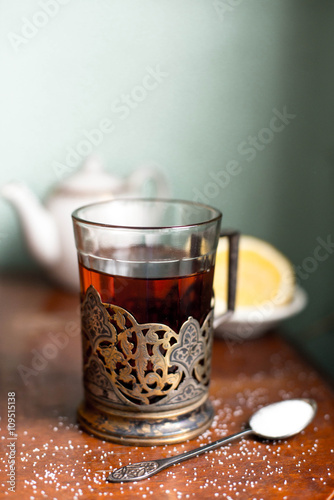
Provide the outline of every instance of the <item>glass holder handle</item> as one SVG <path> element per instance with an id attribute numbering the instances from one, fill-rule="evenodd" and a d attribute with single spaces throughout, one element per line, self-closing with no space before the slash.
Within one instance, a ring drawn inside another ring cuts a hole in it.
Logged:
<path id="1" fill-rule="evenodd" d="M 230 229 L 232 230 L 222 230 L 220 233 L 220 237 L 227 237 L 229 245 L 228 254 L 228 270 L 227 311 L 221 316 L 226 320 L 231 316 L 235 309 L 236 293 L 237 281 L 238 259 L 239 246 L 240 232 Z"/>

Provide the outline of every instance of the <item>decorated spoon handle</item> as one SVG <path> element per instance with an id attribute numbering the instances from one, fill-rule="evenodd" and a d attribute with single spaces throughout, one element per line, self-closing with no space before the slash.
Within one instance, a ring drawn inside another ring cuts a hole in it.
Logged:
<path id="1" fill-rule="evenodd" d="M 240 432 L 214 442 L 178 455 L 168 458 L 142 462 L 132 464 L 116 469 L 108 476 L 107 481 L 110 482 L 125 482 L 142 480 L 147 478 L 174 464 L 182 462 L 191 458 L 196 457 L 204 453 L 215 449 L 230 442 L 243 437 L 253 432 L 250 428 L 248 428 Z"/>

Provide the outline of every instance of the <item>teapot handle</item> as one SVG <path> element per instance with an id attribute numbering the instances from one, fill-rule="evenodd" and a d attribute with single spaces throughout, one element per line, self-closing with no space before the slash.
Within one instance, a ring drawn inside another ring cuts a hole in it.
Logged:
<path id="1" fill-rule="evenodd" d="M 170 193 L 169 181 L 162 170 L 158 165 L 154 164 L 149 164 L 138 168 L 129 176 L 128 181 L 130 189 L 142 191 L 146 182 L 149 181 L 153 182 L 155 193 L 153 197 L 160 198 L 165 198 L 169 197 Z"/>

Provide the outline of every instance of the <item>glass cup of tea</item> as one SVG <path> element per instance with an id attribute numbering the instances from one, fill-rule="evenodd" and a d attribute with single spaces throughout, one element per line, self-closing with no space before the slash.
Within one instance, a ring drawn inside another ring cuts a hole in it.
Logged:
<path id="1" fill-rule="evenodd" d="M 219 238 L 222 215 L 217 209 L 202 204 L 176 200 L 142 199 L 127 198 L 92 204 L 76 209 L 72 215 L 79 265 L 80 279 L 83 367 L 85 398 L 78 410 L 78 420 L 83 429 L 103 439 L 123 444 L 150 445 L 180 442 L 197 436 L 210 426 L 214 415 L 212 406 L 208 398 L 213 338 L 213 282 L 216 250 Z M 230 241 L 228 315 L 234 310 L 238 233 L 232 231 L 226 235 Z"/>

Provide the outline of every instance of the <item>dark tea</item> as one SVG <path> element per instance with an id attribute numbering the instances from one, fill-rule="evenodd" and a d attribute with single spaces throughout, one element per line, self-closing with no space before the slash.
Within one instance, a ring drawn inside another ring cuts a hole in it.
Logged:
<path id="1" fill-rule="evenodd" d="M 87 268 L 81 264 L 79 264 L 82 296 L 91 284 L 100 295 L 103 302 L 119 306 L 131 313 L 139 323 L 162 323 L 167 325 L 177 333 L 182 325 L 190 316 L 196 319 L 201 325 L 211 309 L 212 295 L 212 288 L 214 267 L 212 266 L 207 270 L 184 276 L 179 276 L 159 278 L 142 278 L 112 275 Z"/>

